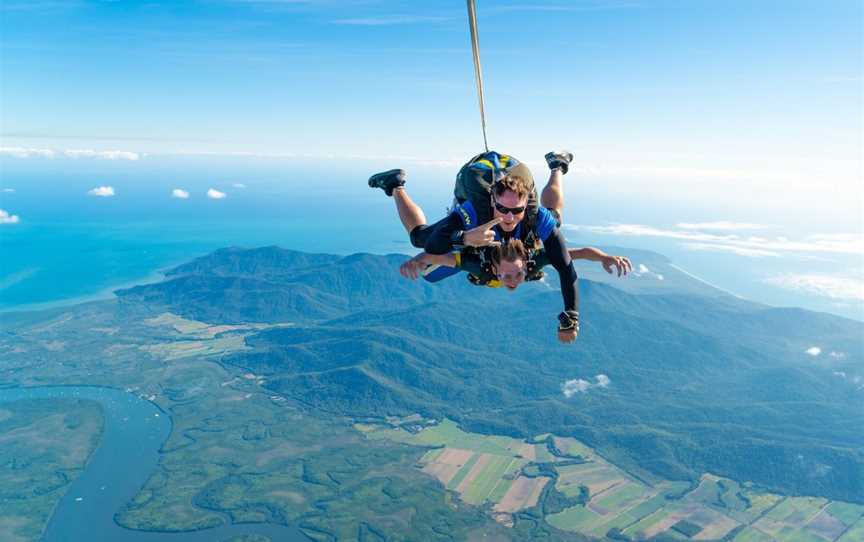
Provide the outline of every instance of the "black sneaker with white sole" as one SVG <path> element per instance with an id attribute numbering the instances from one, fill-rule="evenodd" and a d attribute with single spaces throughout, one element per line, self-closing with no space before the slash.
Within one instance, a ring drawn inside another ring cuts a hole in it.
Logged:
<path id="1" fill-rule="evenodd" d="M 394 169 L 372 175 L 368 181 L 368 185 L 373 188 L 380 188 L 384 190 L 387 196 L 392 196 L 393 189 L 403 186 L 405 183 L 406 172 L 401 169 Z"/>
<path id="2" fill-rule="evenodd" d="M 569 165 L 575 156 L 569 151 L 554 151 L 546 154 L 545 157 L 550 170 L 560 169 L 563 175 L 568 172 Z"/>

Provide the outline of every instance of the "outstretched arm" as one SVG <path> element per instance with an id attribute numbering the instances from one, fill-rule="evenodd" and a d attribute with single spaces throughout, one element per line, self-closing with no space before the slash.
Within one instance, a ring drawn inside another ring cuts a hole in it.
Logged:
<path id="1" fill-rule="evenodd" d="M 617 271 L 617 276 L 627 275 L 632 269 L 632 265 L 630 261 L 627 257 L 609 255 L 599 249 L 592 247 L 585 247 L 580 249 L 571 249 L 568 251 L 571 258 L 575 260 L 578 259 L 600 262 L 604 268 L 608 273 L 613 274 L 613 266 Z"/>
<path id="2" fill-rule="evenodd" d="M 456 254 L 452 253 L 442 254 L 430 254 L 426 252 L 422 252 L 404 263 L 400 267 L 400 275 L 411 280 L 416 280 L 424 269 L 430 265 L 439 265 L 449 267 L 457 267 L 458 265 Z"/>

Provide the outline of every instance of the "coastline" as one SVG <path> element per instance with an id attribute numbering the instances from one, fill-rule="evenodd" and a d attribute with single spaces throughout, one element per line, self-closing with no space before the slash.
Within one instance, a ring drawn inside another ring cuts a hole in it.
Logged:
<path id="1" fill-rule="evenodd" d="M 165 277 L 165 272 L 183 262 L 178 262 L 159 269 L 141 277 L 107 287 L 95 293 L 60 299 L 53 301 L 15 305 L 6 307 L 0 306 L 0 314 L 19 312 L 33 312 L 67 307 L 90 302 L 114 299 L 116 290 L 161 282 Z"/>

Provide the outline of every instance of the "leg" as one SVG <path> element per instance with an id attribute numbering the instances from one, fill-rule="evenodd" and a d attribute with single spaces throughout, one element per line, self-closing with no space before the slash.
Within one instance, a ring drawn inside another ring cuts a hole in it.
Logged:
<path id="1" fill-rule="evenodd" d="M 417 227 L 427 224 L 427 220 L 423 211 L 409 196 L 404 187 L 398 187 L 392 191 L 398 214 L 403 226 L 409 234 Z"/>
<path id="2" fill-rule="evenodd" d="M 550 174 L 549 180 L 541 193 L 541 205 L 544 207 L 554 211 L 560 216 L 564 206 L 563 186 L 561 181 L 563 175 L 560 169 L 553 169 Z"/>
<path id="3" fill-rule="evenodd" d="M 567 151 L 546 153 L 545 158 L 550 168 L 550 177 L 541 194 L 541 205 L 555 212 L 559 220 L 564 206 L 564 202 L 562 176 L 568 172 L 569 165 L 573 158 L 573 154 Z"/>

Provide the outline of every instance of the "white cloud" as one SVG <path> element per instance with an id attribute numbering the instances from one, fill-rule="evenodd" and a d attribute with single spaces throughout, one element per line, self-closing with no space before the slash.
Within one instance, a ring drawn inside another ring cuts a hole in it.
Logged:
<path id="1" fill-rule="evenodd" d="M 15 191 L 15 189 L 13 188 L 4 188 L 1 190 L 5 193 L 14 193 Z"/>
<path id="2" fill-rule="evenodd" d="M 99 186 L 88 191 L 87 194 L 91 196 L 100 197 L 110 197 L 115 196 L 115 189 L 111 186 Z"/>
<path id="3" fill-rule="evenodd" d="M 745 223 L 725 221 L 715 221 L 717 222 L 693 223 L 679 223 L 675 226 L 680 229 L 693 230 L 731 231 L 738 230 L 749 230 L 764 229 L 772 227 L 766 225 L 751 223 Z"/>
<path id="4" fill-rule="evenodd" d="M 228 195 L 223 192 L 216 190 L 212 188 L 209 188 L 207 192 L 207 197 L 211 199 L 223 199 L 227 197 L 227 196 Z"/>
<path id="5" fill-rule="evenodd" d="M 794 241 L 782 236 L 771 238 L 752 236 L 745 237 L 734 234 L 718 234 L 686 229 L 665 229 L 639 224 L 614 224 L 606 226 L 574 225 L 567 224 L 564 229 L 587 232 L 604 235 L 669 238 L 684 241 L 686 247 L 696 250 L 712 250 L 730 252 L 749 257 L 774 256 L 781 252 L 832 253 L 857 254 L 864 252 L 864 235 L 859 233 L 817 234 L 807 236 L 802 240 Z"/>
<path id="6" fill-rule="evenodd" d="M 247 186 L 243 183 L 233 183 L 232 186 L 234 188 L 241 189 L 245 189 Z"/>
<path id="7" fill-rule="evenodd" d="M 768 278 L 763 280 L 764 283 L 787 289 L 835 299 L 843 299 L 864 300 L 864 280 L 860 278 L 855 278 L 831 275 L 809 274 L 788 274 Z"/>
<path id="8" fill-rule="evenodd" d="M 643 264 L 639 264 L 638 268 L 632 274 L 638 277 L 642 276 L 653 277 L 660 281 L 664 280 L 664 275 L 656 273 L 651 271 L 648 267 Z"/>
<path id="9" fill-rule="evenodd" d="M 563 393 L 565 397 L 569 398 L 573 396 L 577 393 L 582 393 L 586 391 L 591 387 L 591 383 L 582 379 L 572 379 L 564 382 L 561 387 Z"/>
<path id="10" fill-rule="evenodd" d="M 190 196 L 189 192 L 185 190 L 177 188 L 176 188 L 172 190 L 171 196 L 172 198 L 183 199 L 188 199 Z"/>
<path id="11" fill-rule="evenodd" d="M 829 354 L 830 357 L 839 360 L 841 360 L 846 358 L 846 354 L 843 352 L 831 351 Z"/>
<path id="12" fill-rule="evenodd" d="M 18 147 L 0 147 L 0 156 L 11 156 L 17 158 L 29 158 L 33 157 L 54 158 L 56 153 L 52 150 L 48 149 L 42 149 Z"/>
<path id="13" fill-rule="evenodd" d="M 75 159 L 84 158 L 91 158 L 111 160 L 128 160 L 135 161 L 140 159 L 141 155 L 135 152 L 114 150 L 102 151 L 98 151 L 90 149 L 69 149 L 62 152 L 64 156 Z"/>
<path id="14" fill-rule="evenodd" d="M 20 217 L 17 215 L 13 215 L 2 209 L 0 209 L 0 224 L 16 224 L 20 222 Z"/>
<path id="15" fill-rule="evenodd" d="M 815 357 L 820 355 L 822 351 L 823 350 L 819 347 L 817 346 L 813 346 L 804 351 L 809 355 Z"/>
<path id="16" fill-rule="evenodd" d="M 595 376 L 596 384 L 592 384 L 590 381 L 582 379 L 574 379 L 565 381 L 561 386 L 562 392 L 566 398 L 570 398 L 579 393 L 584 393 L 593 387 L 607 388 L 611 382 L 610 378 L 604 374 L 599 374 Z"/>
<path id="17" fill-rule="evenodd" d="M 845 379 L 847 378 L 847 374 L 843 371 L 834 371 L 832 374 L 843 379 Z"/>

